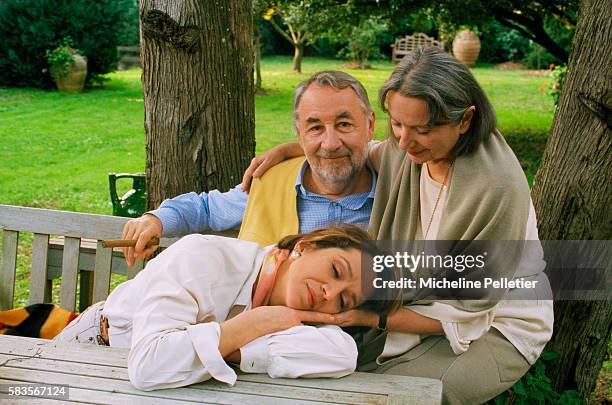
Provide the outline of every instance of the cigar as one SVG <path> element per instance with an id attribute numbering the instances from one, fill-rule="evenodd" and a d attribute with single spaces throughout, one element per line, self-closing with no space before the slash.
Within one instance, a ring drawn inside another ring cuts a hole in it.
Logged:
<path id="1" fill-rule="evenodd" d="M 138 241 L 135 239 L 110 239 L 108 240 L 103 240 L 102 243 L 103 247 L 107 248 L 122 247 L 134 247 Z M 160 242 L 159 238 L 154 237 L 148 241 L 145 247 L 147 248 L 159 244 Z"/>

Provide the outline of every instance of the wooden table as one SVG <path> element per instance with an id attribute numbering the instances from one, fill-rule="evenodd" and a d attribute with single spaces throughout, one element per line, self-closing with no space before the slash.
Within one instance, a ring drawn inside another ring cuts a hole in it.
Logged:
<path id="1" fill-rule="evenodd" d="M 85 344 L 54 344 L 47 340 L 0 335 L 0 399 L 0 403 L 60 403 L 49 399 L 24 398 L 19 400 L 7 399 L 8 385 L 27 383 L 69 385 L 69 400 L 73 402 L 107 404 L 135 404 L 182 403 L 239 404 L 244 405 L 336 403 L 349 404 L 440 404 L 442 385 L 440 381 L 431 379 L 362 373 L 356 373 L 340 379 L 273 379 L 261 374 L 240 374 L 234 388 L 212 380 L 182 388 L 161 390 L 146 392 L 135 389 L 129 382 L 127 370 L 127 349 L 101 347 Z"/>

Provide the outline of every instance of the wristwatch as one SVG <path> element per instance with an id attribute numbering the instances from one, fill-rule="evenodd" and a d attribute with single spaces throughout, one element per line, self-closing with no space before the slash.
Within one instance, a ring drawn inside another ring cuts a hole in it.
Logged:
<path id="1" fill-rule="evenodd" d="M 387 330 L 387 314 L 380 314 L 377 328 L 378 330 L 385 331 Z"/>

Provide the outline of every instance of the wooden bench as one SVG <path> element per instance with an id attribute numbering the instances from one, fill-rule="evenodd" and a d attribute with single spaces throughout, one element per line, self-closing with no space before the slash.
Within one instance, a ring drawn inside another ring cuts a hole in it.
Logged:
<path id="1" fill-rule="evenodd" d="M 57 395 L 54 399 L 65 402 L 69 400 L 81 403 L 110 404 L 224 404 L 256 405 L 263 404 L 287 405 L 339 403 L 343 404 L 416 405 L 433 405 L 441 403 L 442 382 L 434 379 L 391 375 L 379 375 L 367 373 L 355 373 L 339 379 L 274 379 L 262 374 L 239 374 L 237 382 L 233 387 L 211 380 L 185 387 L 144 392 L 136 389 L 129 383 L 127 367 L 128 348 L 103 347 L 85 344 L 58 343 L 46 340 L 0 335 L 0 398 L 7 398 L 9 387 L 24 384 L 65 385 L 64 398 Z M 48 403 L 40 398 L 20 398 L 23 403 Z M 18 398 L 13 398 L 13 403 L 20 403 Z"/>
<path id="2" fill-rule="evenodd" d="M 143 267 L 143 262 L 138 262 L 131 268 L 127 268 L 121 249 L 108 249 L 101 246 L 101 239 L 117 239 L 121 237 L 123 226 L 130 218 L 4 205 L 0 205 L 0 228 L 3 232 L 2 241 L 2 260 L 0 270 L 0 310 L 11 309 L 13 305 L 17 262 L 17 256 L 20 232 L 33 233 L 29 297 L 30 304 L 51 302 L 52 280 L 61 277 L 60 294 L 60 306 L 73 311 L 77 309 L 76 302 L 77 282 L 80 290 L 79 311 L 92 304 L 105 299 L 109 293 L 111 273 L 127 275 L 128 279 L 133 278 Z M 163 249 L 173 243 L 176 239 L 162 238 L 160 245 Z M 229 236 L 237 236 L 235 231 L 209 233 Z"/>
<path id="3" fill-rule="evenodd" d="M 8 385 L 25 384 L 56 384 L 69 386 L 70 399 L 87 403 L 190 403 L 197 402 L 251 404 L 268 403 L 288 404 L 301 403 L 317 403 L 440 404 L 442 396 L 442 383 L 436 379 L 356 373 L 340 379 L 272 379 L 264 375 L 240 375 L 236 386 L 230 387 L 213 380 L 183 388 L 150 392 L 138 391 L 129 384 L 127 373 L 127 349 L 57 343 L 45 340 L 0 335 L 0 398 L 8 393 Z M 127 274 L 128 278 L 134 277 L 143 265 L 127 270 L 121 251 L 103 248 L 101 240 L 119 238 L 127 218 L 4 205 L 0 205 L 0 228 L 2 232 L 2 260 L 0 270 L 0 310 L 12 308 L 14 293 L 20 232 L 33 233 L 30 284 L 30 303 L 51 302 L 51 280 L 61 274 L 60 305 L 71 310 L 75 310 L 77 285 L 79 278 L 81 307 L 105 299 L 109 292 L 111 273 Z M 160 245 L 165 248 L 176 240 L 162 238 Z M 211 233 L 236 237 L 236 231 Z"/>
<path id="4" fill-rule="evenodd" d="M 392 61 L 394 64 L 398 63 L 401 59 L 414 50 L 427 46 L 434 46 L 444 51 L 444 42 L 435 39 L 423 33 L 416 33 L 412 35 L 408 35 L 402 38 L 397 38 L 392 46 Z"/>
<path id="5" fill-rule="evenodd" d="M 140 59 L 140 46 L 118 46 L 117 50 L 119 57 L 118 66 L 118 70 L 125 70 L 132 67 L 140 67 L 141 64 Z"/>

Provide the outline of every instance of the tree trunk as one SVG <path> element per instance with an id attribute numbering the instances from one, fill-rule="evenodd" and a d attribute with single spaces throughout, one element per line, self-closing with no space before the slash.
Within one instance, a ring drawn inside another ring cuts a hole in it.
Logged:
<path id="1" fill-rule="evenodd" d="M 252 74 L 253 59 L 251 3 L 247 0 L 229 0 L 222 2 L 199 0 L 175 2 L 148 0 L 140 0 L 141 36 L 145 117 L 144 121 L 147 145 L 146 170 L 149 208 L 157 207 L 163 199 L 191 191 L 204 191 L 217 188 L 225 190 L 239 183 L 243 172 L 254 154 L 254 94 Z"/>
<path id="2" fill-rule="evenodd" d="M 608 0 L 584 0 L 581 5 L 568 71 L 541 166 L 537 173 L 532 194 L 538 216 L 540 239 L 545 240 L 612 240 L 612 146 L 610 126 L 610 109 L 612 105 L 612 77 L 609 70 L 612 65 L 612 11 Z M 612 330 L 612 303 L 608 301 L 557 301 L 555 305 L 555 333 L 547 348 L 558 353 L 561 357 L 547 369 L 556 389 L 577 388 L 584 397 L 590 394 L 602 365 Z"/>
<path id="3" fill-rule="evenodd" d="M 295 44 L 294 42 L 295 52 L 294 51 L 293 65 L 293 71 L 297 73 L 301 73 L 301 66 L 303 54 L 303 47 L 304 49 L 303 43 L 299 43 Z"/>
<path id="4" fill-rule="evenodd" d="M 255 75 L 255 92 L 259 92 L 262 88 L 261 65 L 261 36 L 259 35 L 259 31 L 258 27 L 254 27 L 254 53 Z"/>

